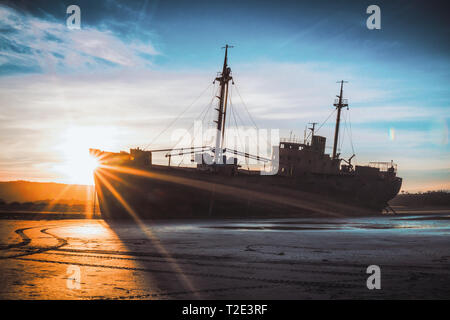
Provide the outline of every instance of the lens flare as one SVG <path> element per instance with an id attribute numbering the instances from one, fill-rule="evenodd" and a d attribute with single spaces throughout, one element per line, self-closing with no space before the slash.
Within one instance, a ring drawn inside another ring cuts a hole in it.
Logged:
<path id="1" fill-rule="evenodd" d="M 107 135 L 111 133 L 108 128 L 100 127 L 71 127 L 66 130 L 62 136 L 63 138 L 60 144 L 54 147 L 61 161 L 54 166 L 54 171 L 60 175 L 64 183 L 94 185 L 93 172 L 99 166 L 99 162 L 97 158 L 90 154 L 89 149 L 92 147 L 101 146 L 105 141 L 108 142 L 112 139 Z"/>
<path id="2" fill-rule="evenodd" d="M 395 139 L 395 130 L 394 128 L 390 128 L 389 131 L 389 139 L 392 141 L 396 140 Z"/>

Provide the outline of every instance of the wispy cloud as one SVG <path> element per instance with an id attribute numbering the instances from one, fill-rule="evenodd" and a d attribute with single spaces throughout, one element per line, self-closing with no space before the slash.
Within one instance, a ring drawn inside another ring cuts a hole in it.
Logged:
<path id="1" fill-rule="evenodd" d="M 84 27 L 80 30 L 71 30 L 66 27 L 64 20 L 57 21 L 50 19 L 43 19 L 21 13 L 10 7 L 0 6 L 0 27 L 2 31 L 0 38 L 0 45 L 2 49 L 0 55 L 0 62 L 1 70 L 8 73 L 13 73 L 19 71 L 41 71 L 46 72 L 65 71 L 84 71 L 107 66 L 123 66 L 130 67 L 149 66 L 151 62 L 151 57 L 159 54 L 148 38 L 130 37 L 122 38 L 105 28 L 99 29 L 89 26 Z"/>

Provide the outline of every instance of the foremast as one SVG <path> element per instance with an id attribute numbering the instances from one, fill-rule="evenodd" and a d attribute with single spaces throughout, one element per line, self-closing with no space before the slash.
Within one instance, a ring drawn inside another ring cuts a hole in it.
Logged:
<path id="1" fill-rule="evenodd" d="M 334 106 L 336 107 L 337 111 L 336 126 L 335 128 L 334 141 L 332 159 L 336 159 L 339 158 L 339 154 L 337 154 L 337 148 L 339 132 L 340 120 L 341 114 L 341 110 L 344 106 L 348 108 L 348 104 L 346 99 L 343 99 L 343 83 L 347 83 L 347 81 L 341 80 L 340 83 L 341 84 L 340 89 L 340 93 L 335 100 Z"/>
<path id="2" fill-rule="evenodd" d="M 218 108 L 216 108 L 218 115 L 217 120 L 213 121 L 217 123 L 216 138 L 214 153 L 214 160 L 215 164 L 222 163 L 223 141 L 224 143 L 225 125 L 226 120 L 228 89 L 229 81 L 232 80 L 231 73 L 231 69 L 227 63 L 227 56 L 228 48 L 234 47 L 227 44 L 223 47 L 225 50 L 225 54 L 222 72 L 220 76 L 214 80 L 219 82 L 220 90 L 220 94 L 217 98 L 219 99 Z"/>

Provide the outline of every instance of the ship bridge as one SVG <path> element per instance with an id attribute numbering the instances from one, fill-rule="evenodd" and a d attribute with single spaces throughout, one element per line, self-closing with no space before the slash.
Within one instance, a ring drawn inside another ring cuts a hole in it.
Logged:
<path id="1" fill-rule="evenodd" d="M 325 154 L 326 137 L 317 135 L 313 135 L 311 139 L 311 144 L 302 142 L 292 138 L 280 140 L 279 151 L 279 159 L 280 165 L 279 174 L 286 176 L 296 176 L 303 175 L 307 173 L 318 173 L 335 174 L 339 173 L 340 159 L 332 159 L 329 154 Z"/>

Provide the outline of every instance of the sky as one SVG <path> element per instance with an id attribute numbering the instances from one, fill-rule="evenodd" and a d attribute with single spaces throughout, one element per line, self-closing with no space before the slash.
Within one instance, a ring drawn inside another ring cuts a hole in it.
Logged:
<path id="1" fill-rule="evenodd" d="M 259 128 L 278 129 L 282 138 L 291 135 L 302 138 L 305 126 L 310 122 L 324 123 L 318 133 L 327 137 L 327 152 L 331 153 L 334 126 L 333 101 L 340 88 L 336 81 L 345 79 L 344 96 L 349 100 L 349 110 L 344 110 L 340 141 L 342 157 L 347 158 L 355 153 L 356 164 L 395 160 L 405 191 L 450 190 L 450 153 L 448 128 L 450 123 L 450 23 L 447 18 L 448 6 L 444 1 L 192 1 L 110 1 L 0 1 L 0 181 L 20 180 L 85 183 L 85 177 L 72 167 L 82 162 L 90 147 L 113 151 L 125 150 L 137 146 L 151 148 L 173 146 L 173 131 L 182 128 L 189 129 L 195 119 L 200 119 L 216 88 L 212 83 L 223 62 L 223 44 L 230 44 L 229 61 L 235 84 L 232 88 L 233 107 L 240 116 L 236 124 L 241 127 L 251 127 L 254 121 Z M 368 5 L 377 4 L 381 10 L 381 29 L 369 30 L 366 25 Z M 67 6 L 77 4 L 81 11 L 80 30 L 67 28 Z M 204 123 L 212 124 L 214 115 L 212 111 L 202 116 Z"/>

